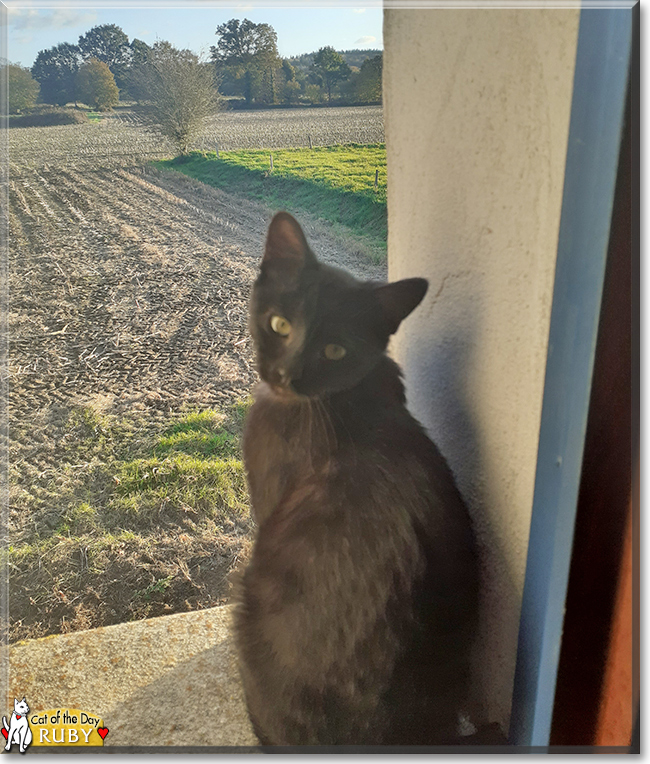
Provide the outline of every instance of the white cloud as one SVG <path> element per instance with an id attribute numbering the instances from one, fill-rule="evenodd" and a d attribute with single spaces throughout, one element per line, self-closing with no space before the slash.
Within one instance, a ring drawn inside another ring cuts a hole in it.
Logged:
<path id="1" fill-rule="evenodd" d="M 14 28 L 14 30 L 77 27 L 91 23 L 97 19 L 97 14 L 93 12 L 81 12 L 71 9 L 61 8 L 46 12 L 30 8 L 17 8 L 9 7 L 8 12 L 8 25 Z"/>
<path id="2" fill-rule="evenodd" d="M 356 40 L 354 44 L 361 45 L 369 45 L 375 42 L 376 42 L 376 37 L 372 36 L 362 36 L 362 37 Z"/>
<path id="3" fill-rule="evenodd" d="M 22 45 L 30 45 L 33 41 L 33 36 L 30 34 L 20 34 L 12 36 L 11 43 Z M 21 62 L 15 62 L 19 64 Z"/>

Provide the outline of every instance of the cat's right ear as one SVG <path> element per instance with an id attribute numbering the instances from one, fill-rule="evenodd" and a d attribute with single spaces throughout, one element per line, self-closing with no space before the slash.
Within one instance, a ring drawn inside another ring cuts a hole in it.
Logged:
<path id="1" fill-rule="evenodd" d="M 275 215 L 270 224 L 267 235 L 265 251 L 261 266 L 263 273 L 278 266 L 284 271 L 298 271 L 309 265 L 315 265 L 317 261 L 310 249 L 301 227 L 292 215 L 286 212 L 280 212 Z"/>
<path id="2" fill-rule="evenodd" d="M 379 303 L 389 335 L 395 333 L 401 322 L 406 317 L 417 307 L 424 297 L 428 288 L 427 280 L 420 278 L 408 278 L 400 281 L 388 283 L 375 288 L 374 293 Z"/>

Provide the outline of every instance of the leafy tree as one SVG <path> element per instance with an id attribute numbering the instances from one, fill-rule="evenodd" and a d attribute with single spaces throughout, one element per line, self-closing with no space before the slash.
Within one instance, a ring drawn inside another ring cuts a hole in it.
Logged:
<path id="1" fill-rule="evenodd" d="M 152 49 L 147 43 L 135 37 L 130 44 L 131 51 L 130 62 L 132 66 L 137 66 L 146 63 L 149 53 Z"/>
<path id="2" fill-rule="evenodd" d="M 108 111 L 119 102 L 119 92 L 114 77 L 107 64 L 94 58 L 92 58 L 81 66 L 77 74 L 76 87 L 77 97 L 85 103 L 101 111 Z"/>
<path id="3" fill-rule="evenodd" d="M 383 57 L 380 53 L 379 55 L 366 59 L 362 65 L 356 83 L 356 97 L 362 101 L 377 101 L 382 99 L 382 83 Z"/>
<path id="4" fill-rule="evenodd" d="M 323 83 L 327 91 L 329 102 L 331 98 L 332 89 L 335 85 L 349 77 L 351 73 L 350 68 L 341 55 L 332 46 L 325 46 L 315 54 L 312 65 L 312 71 Z"/>
<path id="5" fill-rule="evenodd" d="M 287 104 L 297 103 L 299 99 L 300 91 L 301 90 L 300 83 L 295 79 L 286 81 L 284 88 L 284 98 Z"/>
<path id="6" fill-rule="evenodd" d="M 277 80 L 276 70 L 280 67 L 280 60 L 277 48 L 277 34 L 269 24 L 256 24 L 245 18 L 241 23 L 238 19 L 232 19 L 224 24 L 218 26 L 215 33 L 219 37 L 217 45 L 211 47 L 211 58 L 215 62 L 218 71 L 224 73 L 243 94 L 249 106 L 254 100 L 273 102 L 276 96 Z"/>
<path id="7" fill-rule="evenodd" d="M 281 67 L 278 71 L 280 82 L 279 90 L 284 101 L 288 104 L 294 103 L 298 100 L 301 88 L 300 84 L 296 78 L 296 71 L 288 59 L 283 59 Z"/>
<path id="8" fill-rule="evenodd" d="M 188 50 L 178 50 L 167 41 L 156 42 L 147 57 L 147 63 L 137 68 L 138 89 L 147 94 L 147 110 L 145 114 L 150 124 L 175 143 L 181 154 L 187 154 L 193 141 L 201 131 L 207 118 L 219 109 L 219 97 L 213 65 L 201 61 L 197 55 Z"/>
<path id="9" fill-rule="evenodd" d="M 119 26 L 112 24 L 105 24 L 94 27 L 85 34 L 79 37 L 78 45 L 84 59 L 94 58 L 105 63 L 113 74 L 119 87 L 124 87 L 126 73 L 132 59 L 132 51 L 128 37 Z"/>
<path id="10" fill-rule="evenodd" d="M 33 107 L 36 103 L 40 88 L 39 83 L 32 78 L 30 70 L 17 65 L 10 64 L 7 66 L 8 88 L 8 108 L 10 113 L 20 113 Z"/>
<path id="11" fill-rule="evenodd" d="M 145 42 L 136 38 L 130 43 L 131 51 L 131 65 L 127 71 L 124 80 L 124 86 L 130 97 L 139 103 L 144 102 L 147 98 L 147 93 L 142 86 L 143 82 L 146 82 L 146 77 L 143 78 L 142 67 L 146 66 L 152 48 Z"/>
<path id="12" fill-rule="evenodd" d="M 354 50 L 339 51 L 346 63 L 352 68 L 359 69 L 365 59 L 382 53 L 379 49 L 352 49 Z M 295 56 L 289 58 L 290 62 L 294 67 L 297 73 L 297 78 L 300 79 L 300 73 L 307 74 L 310 70 L 316 52 L 312 52 Z"/>
<path id="13" fill-rule="evenodd" d="M 305 96 L 310 103 L 318 103 L 322 102 L 322 90 L 319 85 L 314 83 L 310 83 L 305 86 Z"/>
<path id="14" fill-rule="evenodd" d="M 289 60 L 285 58 L 282 61 L 282 71 L 286 82 L 291 81 L 296 79 L 296 73 L 295 69 Z"/>
<path id="15" fill-rule="evenodd" d="M 81 51 L 77 46 L 66 43 L 62 43 L 49 49 L 39 52 L 31 69 L 32 77 L 40 83 L 40 95 L 43 102 L 57 105 L 64 105 L 68 102 L 75 100 L 75 78 L 82 61 Z"/>

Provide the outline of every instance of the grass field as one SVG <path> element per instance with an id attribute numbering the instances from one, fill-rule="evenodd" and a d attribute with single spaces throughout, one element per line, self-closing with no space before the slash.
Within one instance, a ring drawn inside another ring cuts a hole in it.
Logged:
<path id="1" fill-rule="evenodd" d="M 276 208 L 298 213 L 304 211 L 342 227 L 358 239 L 362 250 L 375 261 L 385 260 L 387 232 L 386 187 L 386 153 L 384 144 L 363 145 L 349 144 L 324 147 L 219 152 L 194 152 L 190 156 L 157 162 L 157 166 L 176 170 L 222 190 L 247 196 Z"/>
<path id="2" fill-rule="evenodd" d="M 58 625 L 64 631 L 169 613 L 171 601 L 185 601 L 185 609 L 211 604 L 223 602 L 224 581 L 237 555 L 243 552 L 250 529 L 247 492 L 239 442 L 248 401 L 244 400 L 221 414 L 213 409 L 189 411 L 159 423 L 99 413 L 89 405 L 73 409 L 65 420 L 61 467 L 41 476 L 43 507 L 39 506 L 37 484 L 24 496 L 25 508 L 44 518 L 22 542 L 2 552 L 13 576 L 12 612 L 23 614 L 18 634 L 46 634 Z M 46 506 L 54 489 L 58 497 L 56 513 Z M 14 505 L 21 505 L 23 497 L 14 493 Z M 133 566 L 133 556 L 141 562 Z"/>

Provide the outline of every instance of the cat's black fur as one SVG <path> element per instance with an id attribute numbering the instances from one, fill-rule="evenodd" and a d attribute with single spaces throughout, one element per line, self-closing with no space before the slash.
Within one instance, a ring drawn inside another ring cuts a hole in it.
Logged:
<path id="1" fill-rule="evenodd" d="M 286 213 L 278 213 L 270 225 L 265 254 L 251 300 L 250 323 L 262 379 L 245 427 L 244 455 L 257 531 L 251 558 L 240 579 L 235 614 L 235 633 L 249 714 L 261 743 L 269 745 L 393 744 L 448 744 L 458 742 L 458 713 L 466 710 L 470 650 L 477 623 L 477 562 L 470 518 L 444 458 L 407 410 L 398 366 L 384 354 L 389 337 L 423 298 L 428 283 L 418 278 L 385 285 L 359 282 L 343 271 L 318 263 L 296 221 Z M 272 331 L 269 319 L 276 314 L 292 322 L 287 338 Z M 343 360 L 327 360 L 322 349 L 331 342 L 348 350 Z"/>

